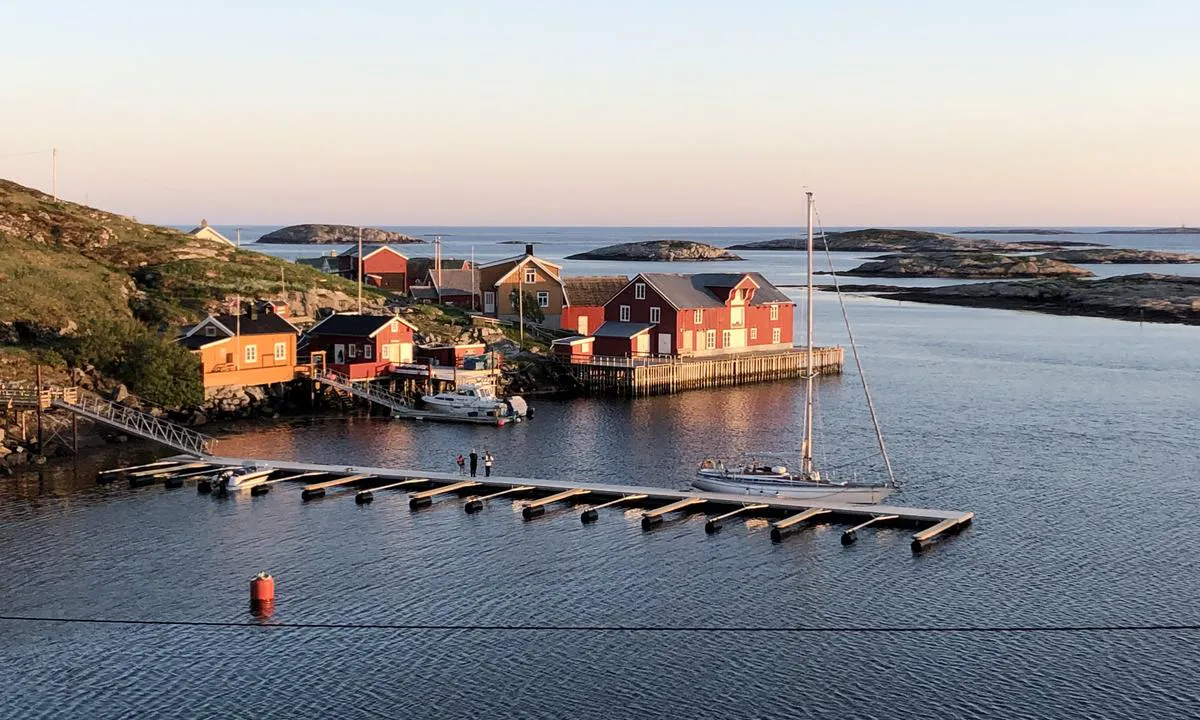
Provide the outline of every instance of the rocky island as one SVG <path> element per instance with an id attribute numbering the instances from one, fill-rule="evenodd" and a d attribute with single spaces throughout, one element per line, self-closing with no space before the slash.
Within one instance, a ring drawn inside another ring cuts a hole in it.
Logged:
<path id="1" fill-rule="evenodd" d="M 1064 250 L 1046 253 L 1038 256 L 1069 263 L 1102 264 L 1189 264 L 1200 263 L 1200 256 L 1174 252 L 1123 248 L 1093 248 L 1077 250 Z"/>
<path id="2" fill-rule="evenodd" d="M 1094 280 L 1085 280 L 1077 278 L 1058 278 L 956 285 L 928 288 L 896 288 L 894 292 L 872 292 L 879 297 L 950 305 L 1027 310 L 1052 314 L 1093 316 L 1136 321 L 1200 324 L 1200 278 L 1154 274 L 1137 274 Z"/>
<path id="3" fill-rule="evenodd" d="M 388 230 L 346 225 L 314 224 L 300 224 L 285 227 L 262 236 L 256 241 L 262 243 L 297 244 L 349 244 L 358 242 L 360 229 L 364 243 L 387 244 L 424 243 L 423 239 Z"/>
<path id="4" fill-rule="evenodd" d="M 914 230 L 872 228 L 868 229 L 826 233 L 824 241 L 818 238 L 816 244 L 819 249 L 823 249 L 827 243 L 830 251 L 868 252 L 1024 252 L 1060 249 L 1069 245 L 1078 245 L 1082 243 L 1056 242 L 1018 242 L 1008 243 L 991 240 L 966 238 L 937 232 Z M 771 240 L 746 243 L 730 246 L 730 250 L 804 250 L 804 240 L 796 238 L 782 238 Z"/>
<path id="5" fill-rule="evenodd" d="M 707 261 L 740 260 L 743 259 L 725 249 L 699 242 L 678 240 L 656 240 L 612 245 L 568 256 L 567 260 L 614 260 L 637 261 Z"/>
<path id="6" fill-rule="evenodd" d="M 1101 231 L 1097 234 L 1140 234 L 1163 235 L 1181 235 L 1200 234 L 1200 228 L 1196 228 L 1184 226 L 1178 227 L 1159 228 L 1149 229 L 1130 229 L 1126 228 Z"/>
<path id="7" fill-rule="evenodd" d="M 910 255 L 895 255 L 868 262 L 842 274 L 863 277 L 915 277 L 975 279 L 1065 277 L 1090 277 L 1094 274 L 1085 269 L 1043 256 L 1012 256 L 987 253 L 922 253 Z"/>
<path id="8" fill-rule="evenodd" d="M 987 229 L 982 229 L 960 230 L 955 234 L 964 235 L 970 234 L 987 235 L 999 234 L 1010 235 L 1038 235 L 1047 236 L 1076 234 L 1077 231 L 1057 229 L 1027 228 L 1001 228 Z"/>

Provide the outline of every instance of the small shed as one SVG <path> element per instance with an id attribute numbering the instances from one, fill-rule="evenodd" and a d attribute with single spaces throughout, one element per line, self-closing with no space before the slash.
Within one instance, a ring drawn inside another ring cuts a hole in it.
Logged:
<path id="1" fill-rule="evenodd" d="M 593 349 L 594 355 L 614 357 L 645 356 L 650 355 L 650 331 L 653 325 L 649 323 L 606 321 L 594 333 L 595 342 Z"/>
<path id="2" fill-rule="evenodd" d="M 552 353 L 556 359 L 568 362 L 586 362 L 593 357 L 595 337 L 578 335 L 554 340 L 551 344 Z"/>
<path id="3" fill-rule="evenodd" d="M 416 351 L 417 360 L 424 358 L 430 360 L 433 365 L 448 367 L 464 368 L 466 358 L 485 354 L 486 346 L 482 343 L 466 343 L 462 344 L 452 344 L 418 345 Z"/>

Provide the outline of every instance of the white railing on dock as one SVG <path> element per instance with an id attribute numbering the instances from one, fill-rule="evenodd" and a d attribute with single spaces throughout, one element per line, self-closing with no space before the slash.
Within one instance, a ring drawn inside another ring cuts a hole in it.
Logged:
<path id="1" fill-rule="evenodd" d="M 313 376 L 314 380 L 390 409 L 402 411 L 412 409 L 411 404 L 403 396 L 390 392 L 384 388 L 365 381 L 354 382 L 345 374 L 328 369 Z"/>
<path id="2" fill-rule="evenodd" d="M 176 424 L 120 404 L 109 401 L 90 393 L 80 392 L 73 397 L 62 395 L 53 399 L 53 407 L 66 409 L 88 419 L 108 425 L 128 434 L 154 441 L 192 455 L 201 456 L 212 455 L 216 441 L 210 437 Z"/>

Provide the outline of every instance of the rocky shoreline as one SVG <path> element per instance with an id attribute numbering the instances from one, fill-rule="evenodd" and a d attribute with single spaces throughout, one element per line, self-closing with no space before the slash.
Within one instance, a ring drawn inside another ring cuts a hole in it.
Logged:
<path id="1" fill-rule="evenodd" d="M 966 238 L 953 235 L 927 231 L 871 228 L 869 229 L 826 233 L 824 239 L 818 238 L 816 244 L 821 250 L 827 245 L 830 251 L 859 252 L 1027 252 L 1057 250 L 1067 246 L 1086 245 L 1078 242 L 1044 242 L 1034 241 L 1006 242 L 994 240 Z M 805 249 L 805 242 L 798 238 L 781 238 L 772 240 L 745 243 L 729 246 L 730 250 L 753 250 L 800 251 Z"/>
<path id="2" fill-rule="evenodd" d="M 912 277 L 978 279 L 1060 277 L 1090 277 L 1094 274 L 1085 269 L 1044 256 L 1013 256 L 984 253 L 926 253 L 909 255 L 894 255 L 867 262 L 841 274 L 862 277 Z"/>
<path id="3" fill-rule="evenodd" d="M 655 240 L 611 245 L 568 256 L 566 260 L 658 261 L 670 262 L 677 261 L 716 261 L 739 260 L 743 259 L 726 249 L 699 242 L 678 240 Z"/>
<path id="4" fill-rule="evenodd" d="M 1123 248 L 1092 248 L 1090 249 L 1064 250 L 1045 253 L 1039 257 L 1070 263 L 1099 264 L 1191 264 L 1200 263 L 1200 256 L 1174 252 Z"/>

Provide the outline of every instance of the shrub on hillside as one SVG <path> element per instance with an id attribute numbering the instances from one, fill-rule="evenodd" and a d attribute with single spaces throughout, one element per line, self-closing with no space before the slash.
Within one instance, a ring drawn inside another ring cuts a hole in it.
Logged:
<path id="1" fill-rule="evenodd" d="M 115 378 L 126 384 L 131 391 L 149 402 L 166 407 L 181 407 L 201 404 L 203 400 L 203 388 L 198 360 L 191 352 L 169 339 L 154 333 L 134 321 L 103 320 L 87 324 L 69 341 L 63 353 L 76 368 L 91 365 L 104 375 Z"/>

